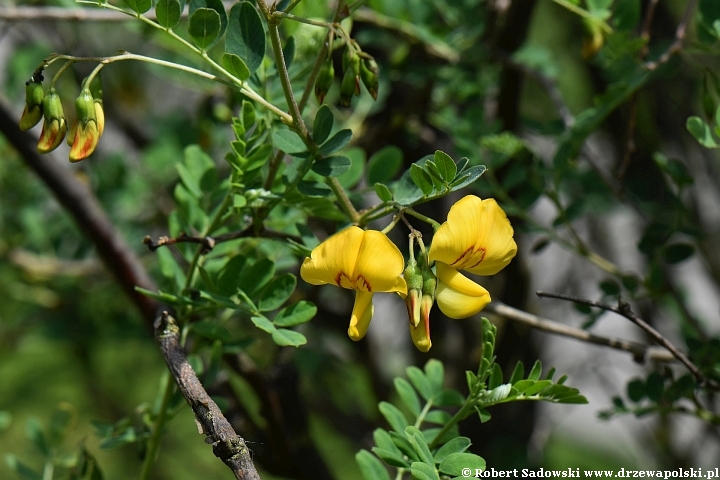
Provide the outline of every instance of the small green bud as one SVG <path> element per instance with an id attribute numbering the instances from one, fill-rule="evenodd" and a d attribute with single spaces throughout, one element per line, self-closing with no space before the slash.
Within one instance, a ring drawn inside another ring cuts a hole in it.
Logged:
<path id="1" fill-rule="evenodd" d="M 314 93 L 319 104 L 322 104 L 326 95 L 333 83 L 335 73 L 332 58 L 328 56 L 328 60 L 323 65 L 317 75 L 314 87 Z"/>
<path id="2" fill-rule="evenodd" d="M 26 82 L 26 103 L 19 125 L 20 129 L 24 131 L 28 130 L 36 125 L 42 119 L 42 104 L 44 96 L 43 88 L 41 83 L 41 79 L 37 79 L 35 75 Z"/>
<path id="3" fill-rule="evenodd" d="M 377 100 L 378 90 L 378 78 L 379 70 L 377 64 L 374 59 L 363 59 L 360 65 L 360 78 L 368 91 L 375 101 Z"/>
<path id="4" fill-rule="evenodd" d="M 354 56 L 348 68 L 345 70 L 340 89 L 340 98 L 342 106 L 349 106 L 353 95 L 359 95 L 360 87 L 360 80 L 359 76 L 360 64 L 359 57 Z"/>

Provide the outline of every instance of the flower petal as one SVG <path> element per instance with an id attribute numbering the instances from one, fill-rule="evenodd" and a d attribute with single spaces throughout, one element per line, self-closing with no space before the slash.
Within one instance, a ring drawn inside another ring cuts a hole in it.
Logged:
<path id="1" fill-rule="evenodd" d="M 516 254 L 517 247 L 512 237 L 513 229 L 505 213 L 494 199 L 482 200 L 475 196 L 469 195 L 457 202 L 450 210 L 447 221 L 438 229 L 433 238 L 429 254 L 430 261 L 439 261 L 459 270 L 465 270 L 481 275 L 493 275 L 506 266 Z"/>
<path id="2" fill-rule="evenodd" d="M 430 337 L 429 313 L 433 303 L 432 298 L 426 295 L 422 300 L 422 306 L 421 321 L 415 326 L 411 321 L 409 325 L 411 337 L 416 347 L 422 352 L 428 352 L 432 345 Z"/>
<path id="3" fill-rule="evenodd" d="M 407 288 L 405 280 L 400 275 L 404 269 L 404 259 L 396 245 L 389 240 L 385 234 L 374 230 L 364 231 L 363 241 L 358 253 L 353 278 L 363 277 L 367 281 L 368 291 L 377 292 L 397 292 L 407 295 Z"/>
<path id="4" fill-rule="evenodd" d="M 352 226 L 328 238 L 313 250 L 310 258 L 305 259 L 300 270 L 301 277 L 307 282 L 314 285 L 333 284 L 347 288 L 355 288 L 351 286 L 343 284 L 353 273 L 360 248 L 362 244 L 365 232 L 356 226 Z"/>
<path id="5" fill-rule="evenodd" d="M 93 153 L 98 143 L 99 137 L 98 125 L 95 119 L 91 119 L 84 124 L 78 120 L 69 156 L 70 162 L 76 162 L 84 159 Z"/>
<path id="6" fill-rule="evenodd" d="M 373 293 L 359 290 L 356 293 L 355 301 L 348 330 L 348 334 L 351 339 L 355 341 L 361 340 L 367 332 L 374 311 L 374 307 L 372 303 L 372 299 Z"/>
<path id="7" fill-rule="evenodd" d="M 484 308 L 491 301 L 490 296 L 486 289 L 466 277 L 451 267 L 441 262 L 436 262 L 436 271 L 438 279 L 438 284 L 436 294 L 436 301 L 441 311 L 447 316 L 455 319 L 466 318 L 475 314 Z"/>

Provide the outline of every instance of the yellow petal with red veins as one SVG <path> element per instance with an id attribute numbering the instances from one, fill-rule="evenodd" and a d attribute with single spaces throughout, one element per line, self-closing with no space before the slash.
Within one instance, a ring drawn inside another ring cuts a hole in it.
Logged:
<path id="1" fill-rule="evenodd" d="M 349 282 L 354 271 L 357 258 L 364 236 L 364 231 L 358 227 L 352 226 L 328 238 L 314 249 L 311 253 L 311 257 L 304 260 L 300 270 L 301 277 L 307 282 L 314 285 L 333 284 L 347 288 L 354 287 L 342 285 L 344 281 Z"/>
<path id="2" fill-rule="evenodd" d="M 367 332 L 374 311 L 374 307 L 372 303 L 372 298 L 373 294 L 369 292 L 358 290 L 356 293 L 355 301 L 348 330 L 348 334 L 351 339 L 355 341 L 361 340 Z"/>
<path id="3" fill-rule="evenodd" d="M 358 252 L 354 275 L 357 277 L 361 276 L 366 279 L 370 287 L 367 291 L 378 292 L 396 292 L 407 295 L 407 288 L 405 280 L 400 275 L 404 269 L 404 260 L 401 252 L 383 233 L 373 230 L 364 231 L 363 241 Z"/>
<path id="4" fill-rule="evenodd" d="M 78 120 L 75 130 L 75 133 L 69 156 L 70 162 L 76 162 L 84 159 L 93 153 L 99 140 L 98 126 L 95 120 L 91 120 L 84 124 Z"/>
<path id="5" fill-rule="evenodd" d="M 307 282 L 315 285 L 334 284 L 345 288 L 373 292 L 391 292 L 408 293 L 404 279 L 400 276 L 404 267 L 403 257 L 397 247 L 381 232 L 371 230 L 365 231 L 355 226 L 351 226 L 327 239 L 313 250 L 310 258 L 306 258 L 300 270 L 301 277 Z"/>
<path id="6" fill-rule="evenodd" d="M 442 312 L 447 316 L 455 319 L 466 318 L 475 314 L 484 308 L 491 301 L 490 296 L 486 289 L 466 277 L 453 268 L 441 262 L 436 262 L 436 269 L 438 283 L 436 294 L 436 302 Z"/>
<path id="7" fill-rule="evenodd" d="M 506 266 L 516 254 L 517 247 L 513 239 L 513 229 L 505 213 L 493 198 L 484 200 L 472 195 L 465 197 L 456 203 L 450 210 L 447 221 L 438 229 L 433 238 L 429 254 L 430 261 L 442 262 L 457 270 L 465 270 L 481 275 L 493 275 Z"/>

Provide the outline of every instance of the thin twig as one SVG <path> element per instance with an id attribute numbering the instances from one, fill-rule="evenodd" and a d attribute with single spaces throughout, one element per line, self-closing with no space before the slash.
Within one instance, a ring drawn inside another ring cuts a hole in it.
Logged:
<path id="1" fill-rule="evenodd" d="M 599 308 L 616 313 L 628 319 L 637 325 L 650 335 L 654 340 L 672 353 L 674 357 L 686 366 L 698 381 L 700 386 L 716 388 L 718 385 L 710 385 L 711 382 L 703 375 L 695 364 L 690 361 L 686 355 L 679 351 L 674 345 L 651 326 L 633 312 L 629 303 L 623 300 L 619 300 L 617 306 L 615 306 L 579 297 L 557 293 L 537 291 L 536 294 L 541 297 L 554 298 L 573 302 Z"/>
<path id="2" fill-rule="evenodd" d="M 160 347 L 169 369 L 176 381 L 180 390 L 194 413 L 200 432 L 207 436 L 206 443 L 212 444 L 214 454 L 219 458 L 231 469 L 238 480 L 261 480 L 253 464 L 249 450 L 245 443 L 244 439 L 237 434 L 216 404 L 207 393 L 187 360 L 180 343 L 179 328 L 175 320 L 167 311 L 163 311 L 156 319 L 154 325 L 156 339 Z"/>
<path id="3" fill-rule="evenodd" d="M 637 362 L 646 361 L 669 362 L 676 360 L 674 356 L 664 348 L 645 345 L 637 342 L 617 338 L 600 336 L 581 329 L 568 326 L 555 321 L 543 318 L 509 306 L 498 301 L 494 301 L 485 307 L 485 311 L 493 313 L 508 320 L 547 332 L 602 346 L 613 348 L 631 353 Z"/>
<path id="4" fill-rule="evenodd" d="M 689 0 L 682 18 L 676 30 L 675 39 L 671 45 L 666 50 L 657 60 L 645 62 L 643 66 L 646 69 L 651 71 L 656 69 L 669 61 L 671 57 L 682 49 L 684 40 L 687 32 L 687 27 L 692 17 L 692 13 L 694 12 L 698 2 L 698 0 Z"/>
<path id="5" fill-rule="evenodd" d="M 147 246 L 150 251 L 154 251 L 163 246 L 168 246 L 180 243 L 196 243 L 202 246 L 202 254 L 206 254 L 213 250 L 217 244 L 241 238 L 250 237 L 260 237 L 271 238 L 301 242 L 301 238 L 294 235 L 263 229 L 258 234 L 254 234 L 251 229 L 248 227 L 244 229 L 230 232 L 215 236 L 192 236 L 182 232 L 176 237 L 160 236 L 155 242 L 149 235 L 144 237 L 142 242 Z"/>

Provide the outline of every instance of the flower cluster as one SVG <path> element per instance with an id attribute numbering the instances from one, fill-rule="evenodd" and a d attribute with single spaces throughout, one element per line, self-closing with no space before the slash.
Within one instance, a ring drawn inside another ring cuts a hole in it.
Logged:
<path id="1" fill-rule="evenodd" d="M 479 312 L 491 301 L 487 290 L 459 272 L 464 271 L 480 275 L 493 275 L 506 266 L 516 254 L 517 247 L 513 239 L 513 230 L 505 213 L 494 199 L 482 200 L 475 196 L 466 196 L 451 208 L 446 222 L 437 229 L 428 252 L 416 263 L 411 242 L 410 259 L 405 267 L 402 253 L 383 233 L 352 226 L 329 238 L 314 249 L 301 266 L 301 278 L 314 285 L 332 284 L 357 291 L 348 333 L 351 339 L 360 340 L 366 333 L 373 313 L 372 296 L 374 292 L 395 292 L 405 298 L 408 309 L 411 338 L 419 350 L 426 352 L 431 348 L 429 317 L 430 309 L 435 301 L 446 316 L 456 319 L 469 317 Z"/>
<path id="2" fill-rule="evenodd" d="M 43 92 L 41 74 L 35 74 L 26 84 L 26 106 L 20 121 L 20 130 L 27 130 L 33 127 L 44 117 L 43 128 L 37 146 L 38 151 L 44 154 L 56 149 L 65 137 L 68 131 L 61 100 L 54 87 L 50 87 L 47 92 Z M 70 147 L 69 159 L 73 163 L 84 159 L 92 154 L 104 129 L 104 116 L 100 76 L 98 73 L 88 86 L 87 78 L 83 83 L 80 94 L 75 101 L 75 106 L 77 117 L 74 121 L 67 137 L 67 142 Z"/>

